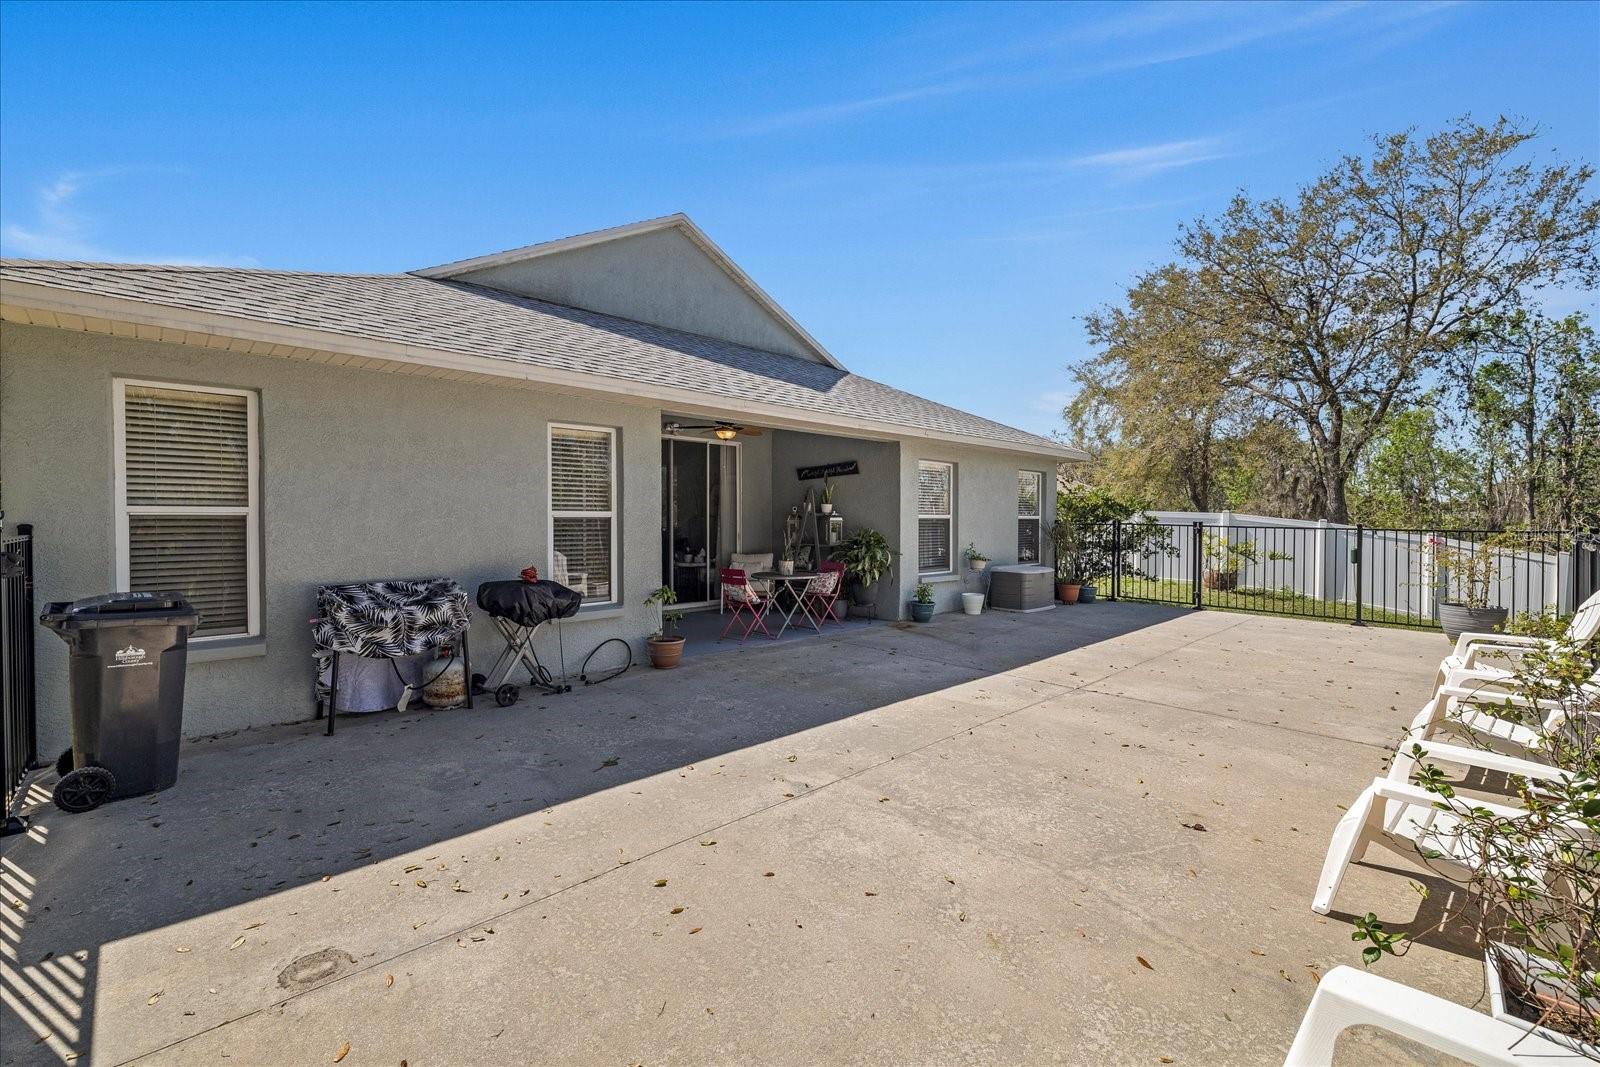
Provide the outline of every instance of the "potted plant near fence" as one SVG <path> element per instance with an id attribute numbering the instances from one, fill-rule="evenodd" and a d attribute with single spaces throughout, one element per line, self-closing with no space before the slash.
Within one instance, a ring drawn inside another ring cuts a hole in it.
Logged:
<path id="1" fill-rule="evenodd" d="M 1506 608 L 1489 604 L 1490 593 L 1497 574 L 1499 541 L 1492 537 L 1472 543 L 1455 542 L 1435 536 L 1426 541 L 1427 559 L 1431 560 L 1434 588 L 1444 588 L 1444 597 L 1439 604 L 1438 612 L 1441 629 L 1452 642 L 1463 632 L 1498 632 L 1509 614 Z"/>
<path id="2" fill-rule="evenodd" d="M 984 571 L 990 561 L 990 557 L 976 549 L 975 543 L 969 543 L 968 547 L 963 550 L 963 555 L 971 569 L 975 572 L 980 573 Z"/>
<path id="3" fill-rule="evenodd" d="M 1537 761 L 1567 772 L 1558 781 L 1509 778 L 1514 798 L 1500 798 L 1495 809 L 1455 791 L 1460 774 L 1430 765 L 1424 748 L 1411 749 L 1421 764 L 1415 780 L 1436 798 L 1433 806 L 1450 819 L 1445 832 L 1451 853 L 1480 857 L 1467 887 L 1476 943 L 1486 945 L 1485 963 L 1490 1015 L 1595 1060 L 1600 1060 L 1600 884 L 1600 694 L 1589 684 L 1597 664 L 1595 646 L 1561 638 L 1548 647 L 1524 653 L 1508 685 L 1511 692 L 1535 707 L 1523 718 Z M 1402 955 L 1412 939 L 1406 931 L 1387 932 L 1371 914 L 1357 921 L 1353 939 L 1369 941 L 1362 958 L 1370 965 L 1387 954 Z M 1517 716 L 1517 709 L 1486 693 L 1480 701 L 1468 700 L 1450 714 L 1459 721 L 1483 714 L 1502 719 Z M 1467 729 L 1466 742 L 1486 749 L 1491 743 Z"/>
<path id="4" fill-rule="evenodd" d="M 894 554 L 884 536 L 874 529 L 863 527 L 851 534 L 833 554 L 833 558 L 846 568 L 847 592 L 851 603 L 857 610 L 858 614 L 869 609 L 873 603 L 872 588 L 891 568 Z"/>
<path id="5" fill-rule="evenodd" d="M 1259 563 L 1263 558 L 1276 561 L 1290 561 L 1293 556 L 1272 549 L 1263 555 L 1255 539 L 1230 540 L 1226 533 L 1215 533 L 1206 530 L 1202 535 L 1202 548 L 1203 564 L 1202 583 L 1206 589 L 1228 592 L 1238 589 L 1242 565 Z"/>
<path id="6" fill-rule="evenodd" d="M 914 598 L 909 604 L 913 620 L 919 623 L 925 623 L 931 621 L 934 613 L 935 603 L 932 587 L 926 582 L 918 584 L 914 592 Z"/>
<path id="7" fill-rule="evenodd" d="M 1059 517 L 1050 530 L 1055 560 L 1055 578 L 1057 599 L 1068 605 L 1077 603 L 1080 597 L 1079 558 L 1081 546 L 1081 531 L 1076 522 L 1064 517 Z"/>
<path id="8" fill-rule="evenodd" d="M 646 639 L 652 666 L 658 669 L 670 669 L 679 666 L 686 639 L 683 635 L 675 632 L 677 624 L 684 617 L 681 612 L 665 610 L 667 606 L 677 602 L 677 596 L 670 587 L 662 586 L 645 599 L 644 603 L 655 608 L 658 622 L 655 632 Z"/>

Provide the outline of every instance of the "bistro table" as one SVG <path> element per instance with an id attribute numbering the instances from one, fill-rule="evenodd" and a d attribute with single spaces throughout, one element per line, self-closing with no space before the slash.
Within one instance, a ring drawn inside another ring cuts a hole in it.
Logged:
<path id="1" fill-rule="evenodd" d="M 821 576 L 819 571 L 796 571 L 790 575 L 774 571 L 761 571 L 749 575 L 750 580 L 765 583 L 775 595 L 778 584 L 784 586 L 789 590 L 789 606 L 786 611 L 777 595 L 770 596 L 769 603 L 783 619 L 783 623 L 773 637 L 780 637 L 789 627 L 795 614 L 800 613 L 806 584 L 812 579 Z M 813 629 L 820 633 L 821 625 L 808 613 L 802 613 Z"/>

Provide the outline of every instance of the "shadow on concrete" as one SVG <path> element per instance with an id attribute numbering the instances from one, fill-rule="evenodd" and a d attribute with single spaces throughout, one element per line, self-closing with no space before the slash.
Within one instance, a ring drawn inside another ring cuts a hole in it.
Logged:
<path id="1" fill-rule="evenodd" d="M 690 657 L 675 672 L 654 672 L 644 663 L 616 679 L 557 696 L 530 695 L 505 710 L 484 699 L 476 709 L 343 717 L 331 739 L 315 721 L 187 742 L 178 785 L 164 793 L 118 802 L 84 815 L 66 816 L 47 803 L 48 779 L 36 784 L 35 829 L 5 843 L 4 1007 L 43 1040 L 7 1038 L 0 1061 L 6 1064 L 87 1058 L 94 1050 L 96 971 L 102 946 L 382 862 L 585 796 L 1106 641 L 1186 615 L 1183 609 L 1124 603 L 1035 614 L 942 615 L 928 625 L 882 623 L 836 628 L 802 641 L 747 646 L 734 654 Z M 117 1046 L 92 1057 L 119 1060 L 135 1051 Z"/>

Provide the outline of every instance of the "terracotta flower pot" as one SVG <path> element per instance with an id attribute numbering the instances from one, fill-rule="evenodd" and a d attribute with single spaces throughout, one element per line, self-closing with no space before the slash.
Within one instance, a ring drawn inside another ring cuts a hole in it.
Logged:
<path id="1" fill-rule="evenodd" d="M 646 640 L 652 665 L 656 669 L 671 669 L 679 666 L 685 643 L 685 637 L 679 636 L 652 637 Z"/>
<path id="2" fill-rule="evenodd" d="M 1082 586 L 1076 583 L 1057 582 L 1056 587 L 1056 593 L 1058 600 L 1065 604 L 1074 604 L 1078 602 Z"/>
<path id="3" fill-rule="evenodd" d="M 1205 588 L 1220 591 L 1232 591 L 1238 588 L 1239 574 L 1238 570 L 1228 571 L 1223 571 L 1208 569 L 1203 572 L 1203 584 Z"/>

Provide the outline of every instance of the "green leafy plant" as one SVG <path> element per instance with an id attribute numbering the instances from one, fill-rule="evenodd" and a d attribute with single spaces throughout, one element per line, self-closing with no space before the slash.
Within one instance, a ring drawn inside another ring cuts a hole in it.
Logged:
<path id="1" fill-rule="evenodd" d="M 884 536 L 874 529 L 863 527 L 850 534 L 834 554 L 835 560 L 845 566 L 847 574 L 864 587 L 871 587 L 892 567 L 894 554 Z"/>
<path id="2" fill-rule="evenodd" d="M 975 543 L 969 543 L 969 546 L 963 550 L 963 556 L 969 562 L 986 562 L 990 561 L 990 557 L 976 549 Z"/>
<path id="3" fill-rule="evenodd" d="M 1176 555 L 1178 549 L 1172 542 L 1171 529 L 1147 517 L 1134 519 L 1143 509 L 1135 500 L 1117 495 L 1101 487 L 1075 483 L 1058 489 L 1056 521 L 1051 531 L 1057 557 L 1056 568 L 1058 581 L 1093 583 L 1110 576 L 1119 548 L 1124 575 L 1148 577 L 1147 565 L 1150 559 Z M 1113 524 L 1121 521 L 1120 540 Z M 1060 529 L 1065 522 L 1069 529 Z"/>
<path id="4" fill-rule="evenodd" d="M 1446 602 L 1462 604 L 1469 608 L 1485 608 L 1489 606 L 1489 595 L 1499 570 L 1499 549 L 1516 541 L 1504 535 L 1496 535 L 1469 542 L 1455 541 L 1435 536 L 1427 538 L 1424 567 L 1431 566 L 1433 583 L 1446 588 Z"/>
<path id="5" fill-rule="evenodd" d="M 1255 539 L 1232 540 L 1225 534 L 1203 531 L 1202 536 L 1202 552 L 1206 568 L 1225 573 L 1236 573 L 1244 563 L 1259 563 L 1263 558 L 1274 561 L 1292 561 L 1294 556 L 1273 549 L 1262 553 Z"/>
<path id="6" fill-rule="evenodd" d="M 836 484 L 825 478 L 819 494 L 819 502 L 824 505 L 833 506 L 836 489 Z"/>
<path id="7" fill-rule="evenodd" d="M 914 601 L 920 604 L 933 604 L 935 601 L 932 587 L 927 583 L 919 583 L 916 587 L 914 593 Z"/>
<path id="8" fill-rule="evenodd" d="M 1434 835 L 1452 854 L 1477 856 L 1475 871 L 1466 885 L 1478 943 L 1491 946 L 1491 960 L 1507 990 L 1543 1027 L 1600 1047 L 1600 844 L 1600 694 L 1590 683 L 1600 662 L 1598 646 L 1561 638 L 1549 646 L 1525 651 L 1505 688 L 1458 701 L 1449 714 L 1456 721 L 1483 714 L 1520 723 L 1530 730 L 1536 759 L 1564 771 L 1558 779 L 1535 782 L 1514 776 L 1508 779 L 1512 808 L 1503 800 L 1494 809 L 1462 793 L 1460 776 L 1427 762 L 1427 749 L 1413 743 L 1408 752 L 1419 763 L 1412 779 L 1436 798 L 1433 805 L 1452 820 Z M 1352 939 L 1369 941 L 1362 956 L 1369 965 L 1386 954 L 1401 955 L 1408 933 L 1386 931 L 1371 915 L 1358 923 Z M 1480 733 L 1459 730 L 1466 743 L 1488 748 Z M 1424 860 L 1441 858 L 1442 851 L 1431 847 L 1421 852 Z M 1523 698 L 1516 704 L 1507 703 L 1507 695 Z"/>
<path id="9" fill-rule="evenodd" d="M 677 625 L 685 616 L 682 612 L 666 610 L 667 606 L 677 603 L 678 598 L 674 590 L 667 586 L 661 586 L 651 593 L 643 602 L 647 606 L 655 608 L 657 615 L 657 626 L 654 632 L 650 635 L 653 640 L 673 636 Z"/>
<path id="10" fill-rule="evenodd" d="M 1555 639 L 1564 636 L 1572 619 L 1572 614 L 1564 614 L 1548 609 L 1535 613 L 1520 612 L 1509 620 L 1504 627 L 1504 632 L 1508 634 Z"/>

